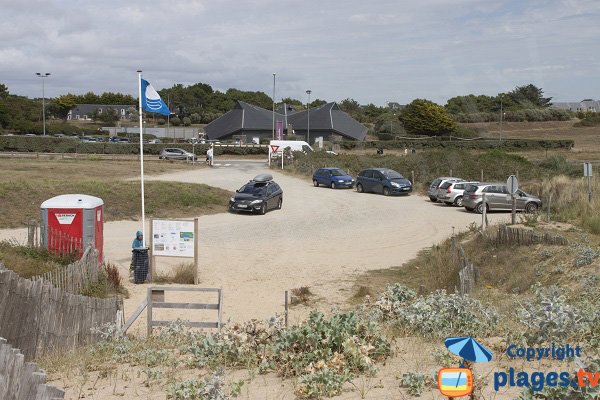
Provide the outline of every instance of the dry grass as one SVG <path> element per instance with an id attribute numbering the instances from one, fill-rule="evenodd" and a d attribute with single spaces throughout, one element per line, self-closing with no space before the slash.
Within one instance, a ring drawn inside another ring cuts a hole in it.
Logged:
<path id="1" fill-rule="evenodd" d="M 18 243 L 14 243 L 10 241 L 0 241 L 0 260 L 7 268 L 12 270 L 24 278 L 28 278 L 46 273 L 47 272 L 61 268 L 75 261 L 76 257 L 64 257 L 56 256 L 44 249 L 38 248 L 31 248 Z"/>
<path id="2" fill-rule="evenodd" d="M 0 176 L 0 196 L 2 203 L 0 210 L 0 228 L 9 228 L 23 226 L 30 220 L 39 218 L 39 207 L 43 201 L 54 196 L 67 193 L 80 193 L 100 197 L 105 201 L 105 220 L 138 219 L 140 214 L 140 186 L 138 182 L 124 180 L 139 175 L 139 164 L 135 162 L 67 161 L 11 160 L 1 159 L 0 166 L 3 172 Z M 171 216 L 186 217 L 225 211 L 231 192 L 203 185 L 157 181 L 146 182 L 146 212 L 148 216 L 159 217 Z M 182 164 L 160 163 L 149 163 L 145 168 L 148 174 L 162 173 L 188 167 Z"/>
<path id="3" fill-rule="evenodd" d="M 187 284 L 194 284 L 195 266 L 193 263 L 183 263 L 176 266 L 171 273 L 167 274 L 159 274 L 153 279 L 153 283 L 160 284 L 170 283 Z"/>
<path id="4" fill-rule="evenodd" d="M 558 156 L 563 156 L 569 160 L 577 161 L 582 160 L 600 160 L 600 127 L 573 127 L 577 120 L 569 121 L 527 122 L 504 122 L 502 128 L 502 138 L 529 139 L 571 139 L 575 141 L 575 147 L 571 150 L 548 150 L 547 157 Z M 500 128 L 498 122 L 494 123 L 485 123 L 463 124 L 464 126 L 476 128 L 482 131 L 482 136 L 493 138 L 500 138 Z M 546 158 L 546 150 L 533 150 L 535 151 L 519 152 L 519 154 L 523 155 L 532 160 L 541 160 Z"/>
<path id="5" fill-rule="evenodd" d="M 296 305 L 301 304 L 306 305 L 309 303 L 311 298 L 313 294 L 308 286 L 302 286 L 298 288 L 291 289 L 291 295 L 290 305 Z"/>

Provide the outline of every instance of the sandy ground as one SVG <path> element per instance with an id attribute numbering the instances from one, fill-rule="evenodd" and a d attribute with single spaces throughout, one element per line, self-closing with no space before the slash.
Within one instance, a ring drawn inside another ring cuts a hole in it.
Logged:
<path id="1" fill-rule="evenodd" d="M 347 299 L 352 296 L 351 289 L 356 275 L 369 270 L 401 265 L 412 258 L 421 250 L 445 239 L 455 230 L 463 230 L 471 223 L 480 222 L 481 216 L 460 209 L 432 203 L 425 197 L 414 195 L 406 197 L 386 197 L 374 194 L 360 194 L 352 190 L 334 190 L 322 187 L 315 189 L 309 179 L 300 179 L 269 170 L 262 161 L 247 161 L 216 160 L 216 168 L 181 171 L 152 177 L 146 179 L 202 183 L 234 191 L 258 173 L 270 172 L 284 190 L 283 210 L 273 210 L 263 216 L 225 213 L 199 217 L 200 255 L 200 286 L 224 288 L 224 320 L 264 319 L 283 311 L 284 291 L 306 285 L 317 297 L 314 306 L 327 312 L 333 307 L 344 307 Z M 105 259 L 118 265 L 124 277 L 128 277 L 131 242 L 141 223 L 134 221 L 119 221 L 105 223 Z M 150 284 L 138 285 L 126 282 L 131 297 L 125 300 L 126 318 L 144 300 Z M 166 272 L 175 265 L 192 260 L 161 257 L 156 262 L 159 272 Z M 198 311 L 170 310 L 167 319 L 193 319 L 202 315 Z M 188 292 L 167 292 L 166 301 L 195 301 L 195 297 Z M 25 229 L 0 230 L 0 239 L 13 237 L 24 242 L 26 236 Z M 290 322 L 297 322 L 306 317 L 308 310 L 300 307 L 290 311 Z M 136 333 L 145 332 L 145 319 L 142 315 L 129 332 Z M 490 214 L 490 221 L 509 218 L 509 213 Z M 157 317 L 166 319 L 167 315 L 158 310 Z"/>
<path id="2" fill-rule="evenodd" d="M 334 307 L 346 307 L 357 275 L 369 270 L 401 265 L 415 256 L 419 251 L 445 239 L 454 231 L 464 230 L 471 223 L 481 222 L 481 216 L 459 209 L 432 203 L 424 196 L 393 197 L 314 187 L 309 179 L 301 179 L 268 170 L 263 162 L 217 160 L 217 167 L 165 174 L 147 179 L 202 183 L 234 191 L 258 173 L 271 172 L 284 191 L 283 209 L 272 211 L 263 216 L 225 213 L 200 217 L 200 286 L 224 288 L 224 318 L 238 321 L 254 318 L 263 319 L 283 312 L 284 290 L 308 285 L 317 298 L 312 307 L 327 311 Z M 347 386 L 340 399 L 365 398 L 369 399 L 412 398 L 400 386 L 400 378 L 406 371 L 418 371 L 429 374 L 438 368 L 431 360 L 431 348 L 442 344 L 424 344 L 419 340 L 406 338 L 395 345 L 395 354 L 380 370 L 375 379 L 359 378 Z M 121 366 L 112 374 L 101 379 L 97 372 L 81 375 L 76 371 L 61 377 L 51 377 L 52 383 L 66 389 L 68 398 L 117 399 L 121 398 L 165 399 L 164 386 L 146 387 L 143 374 L 135 367 Z M 105 259 L 119 266 L 123 276 L 128 277 L 132 236 L 141 224 L 135 221 L 120 221 L 105 223 Z M 272 375 L 258 376 L 246 383 L 240 397 L 250 399 L 293 399 L 293 381 L 281 379 Z M 143 300 L 150 284 L 136 285 L 125 279 L 131 297 L 125 300 L 126 318 Z M 202 316 L 211 319 L 215 317 L 195 311 L 171 310 L 157 316 L 163 319 L 194 319 Z M 157 258 L 157 267 L 162 273 L 189 259 Z M 0 239 L 10 238 L 25 241 L 27 232 L 22 229 L 0 231 Z M 177 293 L 167 292 L 167 301 L 195 301 L 196 297 L 186 292 Z M 297 307 L 290 311 L 291 324 L 306 318 L 309 308 Z M 250 371 L 227 371 L 227 381 L 248 380 Z M 145 334 L 145 312 L 131 328 L 130 333 Z M 487 391 L 485 398 L 507 399 L 518 397 L 514 391 L 498 394 Z M 511 215 L 504 213 L 490 214 L 490 222 L 508 219 Z M 442 398 L 434 388 L 421 396 L 437 400 Z"/>

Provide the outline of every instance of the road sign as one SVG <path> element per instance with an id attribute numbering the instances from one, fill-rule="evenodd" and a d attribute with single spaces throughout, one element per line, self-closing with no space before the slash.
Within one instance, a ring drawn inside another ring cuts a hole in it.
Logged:
<path id="1" fill-rule="evenodd" d="M 593 176 L 592 171 L 592 163 L 590 162 L 584 162 L 583 167 L 584 165 L 584 177 L 591 177 Z"/>
<path id="2" fill-rule="evenodd" d="M 273 153 L 277 153 L 277 152 L 279 148 L 279 146 L 277 145 L 270 145 L 271 149 L 272 154 Z"/>
<path id="3" fill-rule="evenodd" d="M 508 178 L 507 183 L 507 185 L 509 193 L 513 195 L 516 194 L 516 193 L 518 189 L 518 180 L 516 176 L 512 175 Z"/>

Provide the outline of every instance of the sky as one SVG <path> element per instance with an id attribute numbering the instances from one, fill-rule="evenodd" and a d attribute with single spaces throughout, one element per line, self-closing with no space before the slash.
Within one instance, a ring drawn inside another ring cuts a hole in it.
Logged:
<path id="1" fill-rule="evenodd" d="M 10 93 L 41 98 L 42 81 L 35 73 L 52 73 L 45 81 L 45 97 L 110 91 L 137 95 L 137 69 L 158 90 L 177 84 L 207 83 L 217 90 L 237 89 L 264 92 L 272 96 L 274 72 L 276 100 L 288 97 L 307 102 L 306 90 L 311 90 L 311 100 L 340 101 L 350 97 L 363 104 L 383 105 L 390 100 L 405 104 L 416 98 L 425 98 L 443 104 L 453 96 L 472 94 L 496 95 L 533 82 L 556 101 L 577 101 L 587 98 L 600 99 L 600 0 L 422 0 L 418 1 L 388 0 L 306 0 L 302 1 L 272 0 L 168 0 L 124 1 L 0 0 L 0 82 L 8 86 Z"/>

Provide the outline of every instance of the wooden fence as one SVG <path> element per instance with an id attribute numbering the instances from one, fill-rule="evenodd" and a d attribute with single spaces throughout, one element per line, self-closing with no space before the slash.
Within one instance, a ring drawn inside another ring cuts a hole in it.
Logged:
<path id="1" fill-rule="evenodd" d="M 48 251 L 56 255 L 63 256 L 70 256 L 74 255 L 80 257 L 83 253 L 83 243 L 82 238 L 73 237 L 59 230 L 48 228 L 46 242 Z"/>
<path id="2" fill-rule="evenodd" d="M 44 280 L 63 290 L 74 294 L 78 294 L 91 283 L 97 282 L 98 278 L 98 251 L 92 247 L 88 247 L 85 251 L 80 259 L 64 268 L 51 271 L 41 275 L 30 278 L 33 280 Z"/>
<path id="3" fill-rule="evenodd" d="M 27 359 L 33 359 L 57 350 L 68 350 L 98 340 L 99 336 L 90 329 L 109 323 L 113 324 L 118 321 L 123 309 L 122 300 L 118 298 L 100 299 L 75 295 L 62 290 L 41 279 L 33 281 L 21 277 L 12 271 L 4 269 L 0 263 L 0 335 L 5 338 L 14 346 L 20 349 Z"/>
<path id="4" fill-rule="evenodd" d="M 499 226 L 495 240 L 495 245 L 533 245 L 537 244 L 560 245 L 568 245 L 568 240 L 561 236 L 555 235 L 551 235 L 547 233 L 540 233 L 529 230 L 517 228 L 511 228 L 504 225 Z"/>
<path id="5" fill-rule="evenodd" d="M 476 283 L 479 278 L 479 270 L 467 257 L 461 244 L 457 240 L 456 238 L 452 238 L 452 252 L 454 265 L 458 265 L 459 270 L 458 274 L 459 282 L 459 293 L 462 295 L 471 293 L 474 288 Z"/>
<path id="6" fill-rule="evenodd" d="M 11 347 L 4 338 L 0 337 L 0 399 L 7 400 L 55 400 L 64 399 L 65 392 L 53 386 L 46 385 L 46 375 L 36 364 L 29 362 L 25 362 L 25 357 L 18 350 Z"/>

